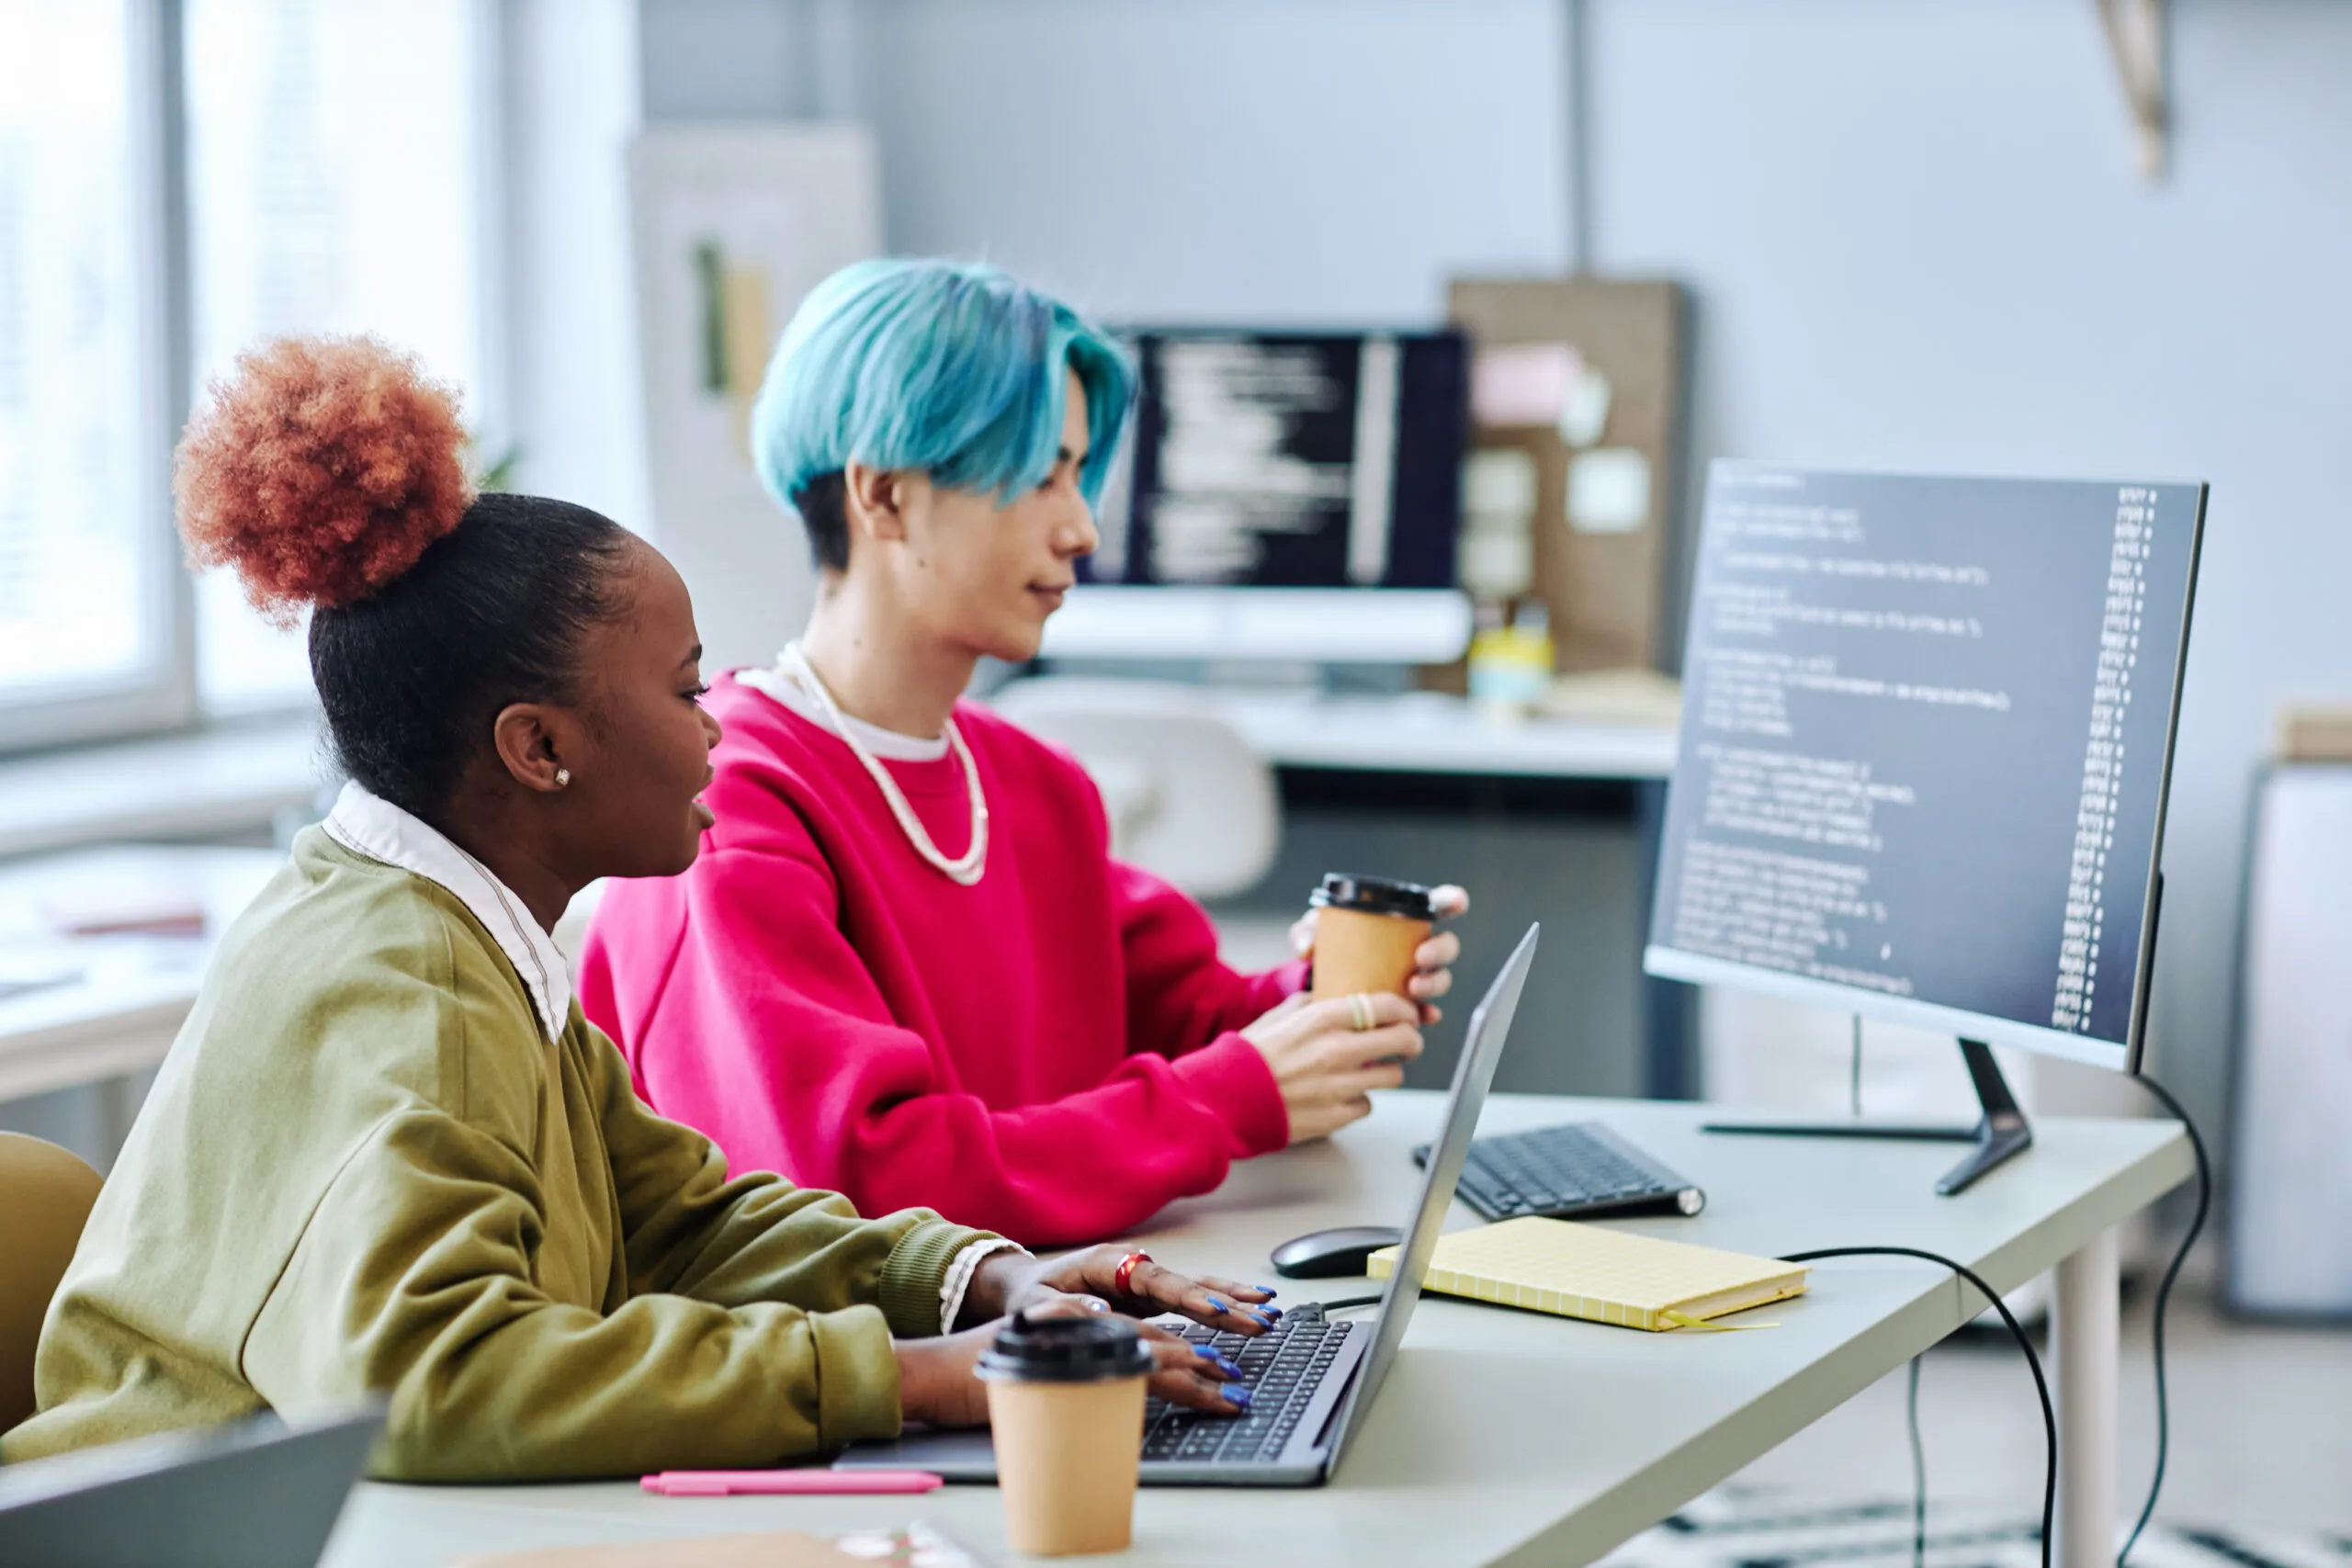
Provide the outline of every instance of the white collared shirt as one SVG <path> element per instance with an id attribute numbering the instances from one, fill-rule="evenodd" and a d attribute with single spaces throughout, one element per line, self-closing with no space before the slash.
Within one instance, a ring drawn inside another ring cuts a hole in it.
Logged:
<path id="1" fill-rule="evenodd" d="M 741 669 L 734 673 L 737 682 L 760 693 L 828 733 L 842 734 L 817 699 L 780 665 Z M 848 731 L 872 756 L 887 761 L 933 762 L 947 757 L 950 745 L 944 736 L 926 739 L 890 730 L 845 714 L 842 717 Z"/>
<path id="2" fill-rule="evenodd" d="M 329 836 L 353 852 L 425 878 L 454 895 L 490 933 L 522 978 L 549 1043 L 555 1043 L 567 1022 L 572 997 L 567 960 L 518 897 L 482 864 L 439 830 L 353 781 L 345 783 L 322 827 Z M 974 1274 L 984 1258 L 1001 1251 L 1025 1252 L 1014 1243 L 1001 1237 L 974 1242 L 958 1251 L 940 1286 L 942 1334 L 952 1332 Z M 798 688 L 778 675 L 779 682 L 798 693 Z M 901 744 L 920 744 L 897 736 Z"/>
<path id="3" fill-rule="evenodd" d="M 538 925 L 523 900 L 470 854 L 424 821 L 354 782 L 345 783 L 322 827 L 329 836 L 354 852 L 427 879 L 456 897 L 492 937 L 520 976 L 549 1043 L 559 1038 L 568 1020 L 572 992 L 567 962 L 548 933 Z"/>

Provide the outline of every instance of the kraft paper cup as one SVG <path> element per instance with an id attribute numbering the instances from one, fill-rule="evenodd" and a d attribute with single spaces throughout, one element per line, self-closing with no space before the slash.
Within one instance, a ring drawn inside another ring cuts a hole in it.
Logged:
<path id="1" fill-rule="evenodd" d="M 1016 1318 L 1008 1323 L 978 1366 L 987 1384 L 992 1433 L 1009 1542 L 1017 1552 L 1051 1556 L 1118 1551 L 1130 1545 L 1134 1501 L 1138 1479 L 1147 1379 L 1155 1360 L 1132 1322 L 1112 1317 Z"/>
<path id="2" fill-rule="evenodd" d="M 1329 874 L 1310 901 L 1317 909 L 1310 995 L 1316 1000 L 1361 993 L 1392 993 L 1411 1001 L 1407 984 L 1415 972 L 1414 955 L 1433 930 L 1434 913 L 1430 889 L 1419 885 L 1346 874 Z"/>

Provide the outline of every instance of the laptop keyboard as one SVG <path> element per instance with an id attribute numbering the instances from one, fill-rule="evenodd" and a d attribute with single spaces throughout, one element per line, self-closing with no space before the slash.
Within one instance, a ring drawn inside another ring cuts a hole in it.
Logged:
<path id="1" fill-rule="evenodd" d="M 1279 1457 L 1355 1325 L 1350 1321 L 1334 1322 L 1303 1317 L 1283 1317 L 1268 1334 L 1250 1337 L 1190 1324 L 1180 1330 L 1192 1344 L 1212 1346 L 1242 1369 L 1241 1382 L 1252 1391 L 1253 1402 L 1250 1412 L 1236 1418 L 1196 1412 L 1154 1398 L 1148 1401 L 1142 1457 L 1147 1461 L 1265 1462 Z"/>
<path id="2" fill-rule="evenodd" d="M 1557 1216 L 1657 1203 L 1675 1203 L 1686 1213 L 1697 1213 L 1704 1199 L 1693 1184 L 1611 1134 L 1597 1123 L 1580 1123 L 1518 1134 L 1480 1137 L 1473 1144 L 1458 1185 L 1458 1195 L 1490 1220 L 1533 1214 Z"/>

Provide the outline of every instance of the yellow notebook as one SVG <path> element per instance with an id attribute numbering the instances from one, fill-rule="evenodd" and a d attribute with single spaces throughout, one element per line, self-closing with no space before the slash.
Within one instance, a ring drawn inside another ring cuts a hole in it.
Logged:
<path id="1" fill-rule="evenodd" d="M 1538 1217 L 1523 1217 L 1440 1237 L 1424 1283 L 1427 1290 L 1562 1315 L 1653 1331 L 1701 1325 L 1707 1320 L 1804 1292 L 1808 1268 L 1586 1224 Z M 1396 1269 L 1398 1247 L 1373 1253 L 1369 1271 L 1374 1278 L 1386 1278 Z"/>

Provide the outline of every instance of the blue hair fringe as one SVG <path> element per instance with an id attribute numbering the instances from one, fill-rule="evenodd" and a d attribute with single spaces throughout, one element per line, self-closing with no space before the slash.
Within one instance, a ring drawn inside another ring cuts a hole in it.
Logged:
<path id="1" fill-rule="evenodd" d="M 804 300 L 779 341 L 751 414 L 750 435 L 753 464 L 764 487 L 787 507 L 810 481 L 856 460 L 878 468 L 922 470 L 936 483 L 1007 501 L 1045 480 L 1057 458 L 1066 395 L 1065 367 L 1077 375 L 1086 400 L 1091 439 L 1079 483 L 1090 505 L 1097 503 L 1135 398 L 1136 372 L 1119 346 L 1069 307 L 985 264 L 888 257 L 853 264 L 826 278 Z"/>

